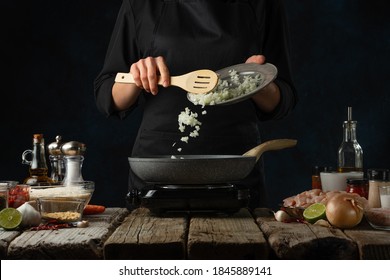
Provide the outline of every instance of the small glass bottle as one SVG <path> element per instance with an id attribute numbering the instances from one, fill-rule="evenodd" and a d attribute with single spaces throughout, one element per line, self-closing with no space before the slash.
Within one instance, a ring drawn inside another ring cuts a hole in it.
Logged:
<path id="1" fill-rule="evenodd" d="M 312 173 L 312 189 L 322 189 L 321 181 L 320 176 L 320 172 L 324 171 L 322 170 L 324 169 L 318 166 L 314 166 Z"/>
<path id="2" fill-rule="evenodd" d="M 369 208 L 380 208 L 381 206 L 379 190 L 379 186 L 389 185 L 390 170 L 381 168 L 379 169 L 368 169 L 367 172 L 368 177 L 369 181 L 368 204 Z"/>
<path id="3" fill-rule="evenodd" d="M 0 210 L 1 210 L 8 207 L 8 192 L 9 184 L 5 182 L 0 182 Z"/>
<path id="4" fill-rule="evenodd" d="M 26 178 L 23 182 L 24 184 L 33 185 L 49 185 L 54 182 L 48 176 L 48 167 L 46 161 L 45 146 L 44 141 L 43 134 L 33 134 L 33 149 L 24 151 L 22 155 L 22 163 L 30 165 L 29 172 L 30 176 Z M 31 155 L 31 160 L 27 159 L 28 155 Z"/>
<path id="5" fill-rule="evenodd" d="M 357 122 L 352 120 L 352 107 L 348 107 L 348 120 L 343 122 L 343 140 L 338 150 L 338 172 L 363 171 L 363 152 L 362 148 L 357 140 L 356 133 Z"/>

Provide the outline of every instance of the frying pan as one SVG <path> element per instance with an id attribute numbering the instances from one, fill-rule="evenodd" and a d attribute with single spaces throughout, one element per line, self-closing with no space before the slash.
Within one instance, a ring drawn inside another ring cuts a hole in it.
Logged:
<path id="1" fill-rule="evenodd" d="M 275 139 L 263 143 L 253 148 L 242 155 L 184 155 L 173 158 L 171 156 L 129 157 L 128 160 L 132 171 L 142 180 L 148 183 L 161 184 L 192 184 L 190 185 L 228 183 L 238 181 L 249 175 L 257 161 L 265 151 L 278 150 L 295 146 L 298 140 L 290 139 Z"/>

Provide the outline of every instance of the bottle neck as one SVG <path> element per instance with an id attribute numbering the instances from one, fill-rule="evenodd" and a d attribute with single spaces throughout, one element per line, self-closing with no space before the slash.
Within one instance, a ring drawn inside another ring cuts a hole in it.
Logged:
<path id="1" fill-rule="evenodd" d="M 34 142 L 33 144 L 33 148 L 31 165 L 30 169 L 34 170 L 35 169 L 46 169 L 47 171 L 48 167 L 46 161 L 45 154 L 45 150 L 44 143 L 42 142 Z"/>
<path id="2" fill-rule="evenodd" d="M 353 142 L 357 141 L 356 134 L 356 122 L 354 121 L 346 121 L 345 123 L 344 121 L 343 128 L 344 131 L 343 136 L 343 141 L 346 142 Z"/>

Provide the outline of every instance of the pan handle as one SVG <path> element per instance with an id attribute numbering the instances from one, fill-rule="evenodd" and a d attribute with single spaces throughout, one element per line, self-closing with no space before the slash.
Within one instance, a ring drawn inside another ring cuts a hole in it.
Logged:
<path id="1" fill-rule="evenodd" d="M 297 140 L 293 139 L 277 139 L 273 140 L 267 141 L 255 147 L 243 154 L 243 156 L 255 156 L 257 161 L 261 156 L 264 152 L 272 150 L 278 150 L 286 148 L 294 147 L 297 143 Z"/>

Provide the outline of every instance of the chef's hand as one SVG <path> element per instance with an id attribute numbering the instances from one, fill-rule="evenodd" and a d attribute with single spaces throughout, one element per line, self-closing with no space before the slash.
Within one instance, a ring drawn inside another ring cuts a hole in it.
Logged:
<path id="1" fill-rule="evenodd" d="M 163 58 L 164 57 L 147 57 L 131 65 L 130 72 L 133 76 L 136 84 L 118 83 L 114 83 L 112 90 L 112 94 L 114 106 L 117 111 L 126 110 L 135 104 L 142 90 L 142 89 L 155 95 L 158 91 L 158 77 L 161 76 L 161 81 L 163 86 L 166 87 L 170 85 L 170 74 Z"/>
<path id="2" fill-rule="evenodd" d="M 260 109 L 266 113 L 270 113 L 276 108 L 280 101 L 280 91 L 278 86 L 273 82 L 272 82 L 263 88 L 256 94 L 252 96 L 252 100 L 255 102 L 259 109 Z M 263 64 L 267 61 L 264 55 L 253 55 L 247 59 L 245 63 L 254 63 Z"/>
<path id="3" fill-rule="evenodd" d="M 250 57 L 246 60 L 245 64 L 246 63 L 251 63 L 264 64 L 266 59 L 264 55 L 254 55 Z"/>
<path id="4" fill-rule="evenodd" d="M 163 86 L 167 88 L 170 84 L 170 74 L 167 66 L 163 57 L 159 56 L 160 57 L 149 57 L 142 59 L 135 63 L 131 64 L 130 72 L 133 76 L 136 85 L 140 88 L 155 95 L 158 93 L 158 83 L 160 79 Z"/>

